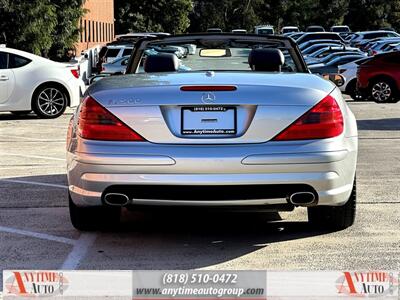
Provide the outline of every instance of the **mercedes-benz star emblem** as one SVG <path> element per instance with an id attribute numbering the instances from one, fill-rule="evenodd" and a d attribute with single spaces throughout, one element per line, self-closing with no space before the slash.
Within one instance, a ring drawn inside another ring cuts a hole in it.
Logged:
<path id="1" fill-rule="evenodd" d="M 210 92 L 205 92 L 207 93 L 203 93 L 202 98 L 201 98 L 203 103 L 208 104 L 213 103 L 215 102 L 216 98 L 215 94 L 214 94 Z"/>

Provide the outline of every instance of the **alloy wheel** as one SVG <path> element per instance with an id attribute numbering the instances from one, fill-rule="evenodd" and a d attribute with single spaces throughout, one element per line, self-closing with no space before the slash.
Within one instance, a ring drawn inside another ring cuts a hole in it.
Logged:
<path id="1" fill-rule="evenodd" d="M 388 83 L 384 82 L 379 82 L 375 84 L 374 84 L 372 88 L 372 96 L 375 101 L 380 102 L 385 102 L 389 99 L 390 99 L 392 95 L 392 91 L 390 86 Z"/>
<path id="2" fill-rule="evenodd" d="M 56 88 L 52 87 L 49 87 L 40 92 L 38 96 L 38 107 L 41 112 L 45 115 L 51 117 L 51 116 L 55 116 L 59 114 L 64 110 L 66 104 L 66 100 L 65 96 L 61 91 Z"/>

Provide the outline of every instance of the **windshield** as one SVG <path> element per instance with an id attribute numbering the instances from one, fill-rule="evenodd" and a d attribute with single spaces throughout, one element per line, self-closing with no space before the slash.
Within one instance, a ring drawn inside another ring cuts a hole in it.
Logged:
<path id="1" fill-rule="evenodd" d="M 179 65 L 178 72 L 213 71 L 252 71 L 249 61 L 249 55 L 252 49 L 279 49 L 284 56 L 284 63 L 279 70 L 282 72 L 297 72 L 301 71 L 296 64 L 290 50 L 286 47 L 284 42 L 275 40 L 270 41 L 263 38 L 263 42 L 250 40 L 242 38 L 231 38 L 227 40 L 223 39 L 219 40 L 214 39 L 210 40 L 204 39 L 181 42 L 156 41 L 147 43 L 136 72 L 140 73 L 144 73 L 144 63 L 148 56 L 156 56 L 166 52 L 175 55 L 179 60 Z"/>

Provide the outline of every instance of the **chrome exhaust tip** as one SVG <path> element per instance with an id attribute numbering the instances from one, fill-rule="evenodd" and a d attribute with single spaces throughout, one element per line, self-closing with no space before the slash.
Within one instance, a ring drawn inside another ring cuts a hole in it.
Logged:
<path id="1" fill-rule="evenodd" d="M 289 200 L 290 203 L 296 206 L 305 206 L 303 207 L 312 206 L 317 203 L 315 194 L 311 192 L 297 192 L 290 195 Z"/>
<path id="2" fill-rule="evenodd" d="M 119 193 L 109 193 L 104 196 L 104 203 L 111 206 L 124 206 L 128 204 L 129 203 L 129 199 L 127 195 Z"/>

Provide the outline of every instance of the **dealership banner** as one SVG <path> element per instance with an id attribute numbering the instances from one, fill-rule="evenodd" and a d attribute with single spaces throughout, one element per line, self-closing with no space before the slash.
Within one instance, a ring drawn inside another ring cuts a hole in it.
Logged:
<path id="1" fill-rule="evenodd" d="M 399 287 L 400 271 L 319 271 L 315 272 L 297 271 L 209 271 L 205 270 L 137 271 L 47 271 L 9 270 L 3 272 L 3 294 L 0 299 L 30 299 L 34 298 L 57 299 L 108 299 L 151 300 L 174 299 L 182 300 L 199 299 L 259 300 L 270 299 L 353 299 L 357 298 L 388 299 L 400 299 Z"/>

